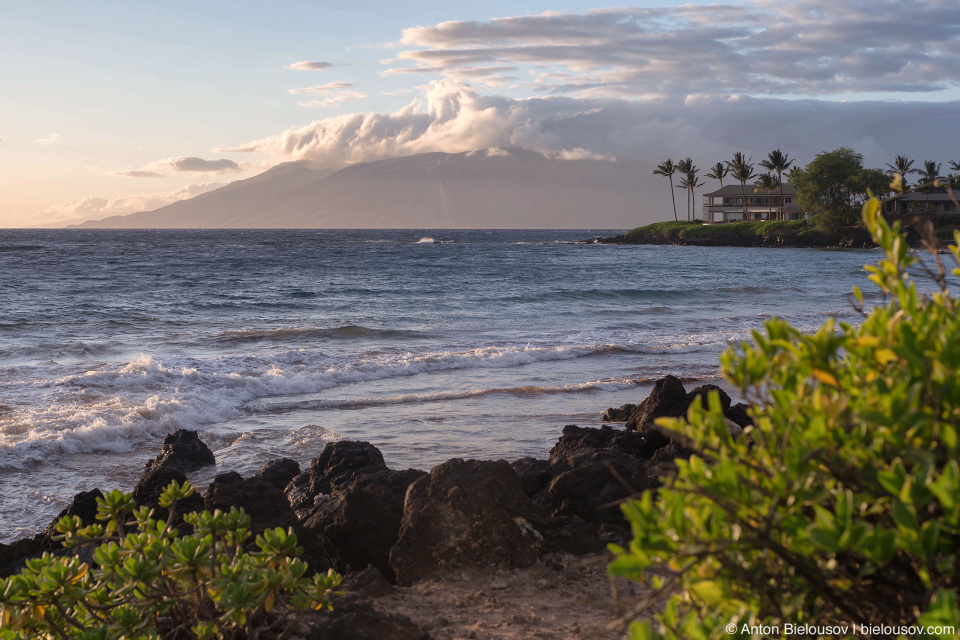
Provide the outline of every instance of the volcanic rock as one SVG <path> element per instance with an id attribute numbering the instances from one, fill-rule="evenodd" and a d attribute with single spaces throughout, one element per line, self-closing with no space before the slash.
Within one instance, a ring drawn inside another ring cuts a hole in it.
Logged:
<path id="1" fill-rule="evenodd" d="M 725 414 L 731 409 L 731 400 L 728 394 L 716 385 L 708 384 L 696 388 L 687 394 L 687 402 L 688 406 L 693 403 L 694 399 L 699 396 L 703 407 L 707 408 L 709 405 L 708 397 L 710 392 L 715 391 L 718 393 L 722 409 Z M 683 416 L 687 413 L 685 408 Z"/>
<path id="2" fill-rule="evenodd" d="M 349 441 L 339 441 L 326 445 L 321 455 L 313 460 L 310 468 L 293 479 L 285 489 L 289 500 L 298 514 L 305 520 L 313 509 L 317 497 L 348 486 L 364 475 L 388 470 L 379 449 L 367 442 Z"/>
<path id="3" fill-rule="evenodd" d="M 605 422 L 626 422 L 630 417 L 638 405 L 627 403 L 618 408 L 608 408 L 602 415 L 601 420 Z"/>
<path id="4" fill-rule="evenodd" d="M 174 433 L 165 436 L 161 453 L 155 458 L 147 462 L 144 470 L 148 472 L 162 468 L 175 469 L 185 472 L 194 471 L 208 465 L 213 465 L 216 461 L 214 455 L 204 442 L 200 440 L 197 432 L 184 429 L 180 429 Z"/>
<path id="5" fill-rule="evenodd" d="M 530 457 L 524 457 L 510 463 L 520 479 L 524 491 L 528 496 L 532 497 L 543 489 L 548 478 L 549 466 L 549 462 L 545 460 L 541 460 Z"/>
<path id="6" fill-rule="evenodd" d="M 689 400 L 686 392 L 682 384 L 676 377 L 669 375 L 657 381 L 649 397 L 638 405 L 626 423 L 626 429 L 638 431 L 647 437 L 651 451 L 668 444 L 669 438 L 656 429 L 654 422 L 659 417 L 680 417 L 685 415 L 689 405 Z"/>
<path id="7" fill-rule="evenodd" d="M 272 460 L 264 465 L 255 473 L 253 477 L 262 479 L 282 490 L 297 476 L 300 474 L 300 466 L 296 461 L 288 458 Z"/>
<path id="8" fill-rule="evenodd" d="M 533 502 L 524 492 L 518 476 L 508 462 L 452 459 L 434 468 L 429 474 L 413 483 L 407 492 L 398 542 L 390 552 L 390 565 L 395 570 L 398 584 L 409 585 L 427 576 L 451 566 L 484 566 L 490 564 L 505 563 L 515 567 L 528 566 L 536 562 L 543 537 L 531 524 L 540 514 Z"/>
<path id="9" fill-rule="evenodd" d="M 329 500 L 322 503 L 304 523 L 306 529 L 325 535 L 337 550 L 339 558 L 349 572 L 372 564 L 388 581 L 395 582 L 394 572 L 389 563 L 390 550 L 397 542 L 404 509 L 404 499 L 410 484 L 427 474 L 422 471 L 410 469 L 405 471 L 384 470 L 360 476 L 352 485 L 335 491 Z"/>
<path id="10" fill-rule="evenodd" d="M 133 497 L 138 506 L 147 506 L 156 510 L 155 518 L 163 519 L 167 517 L 167 509 L 160 507 L 159 500 L 161 494 L 171 482 L 176 481 L 182 484 L 188 481 L 183 471 L 175 466 L 163 466 L 152 468 L 153 469 L 145 473 L 132 492 Z M 177 503 L 176 512 L 181 514 L 203 510 L 204 500 L 198 491 L 191 496 Z"/>
<path id="11" fill-rule="evenodd" d="M 96 500 L 104 497 L 100 489 L 94 489 L 76 494 L 71 504 L 60 512 L 51 522 L 41 534 L 44 545 L 48 547 L 60 547 L 60 543 L 51 538 L 57 534 L 56 526 L 60 519 L 66 516 L 78 516 L 85 527 L 96 522 L 97 506 Z"/>
<path id="12" fill-rule="evenodd" d="M 209 487 L 205 501 L 206 510 L 220 509 L 225 512 L 234 507 L 244 510 L 251 519 L 250 530 L 253 538 L 267 529 L 280 528 L 285 530 L 292 529 L 297 536 L 298 544 L 305 550 L 301 557 L 308 563 L 311 572 L 325 571 L 336 566 L 336 552 L 327 540 L 316 532 L 307 530 L 299 521 L 282 490 L 262 478 L 256 476 L 246 479 L 234 471 L 217 475 Z"/>

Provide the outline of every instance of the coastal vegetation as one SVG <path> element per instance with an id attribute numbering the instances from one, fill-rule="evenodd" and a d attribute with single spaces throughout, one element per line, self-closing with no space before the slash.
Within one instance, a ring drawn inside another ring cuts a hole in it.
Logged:
<path id="1" fill-rule="evenodd" d="M 191 531 L 185 535 L 177 525 L 177 504 L 194 496 L 195 490 L 188 482 L 172 482 L 160 495 L 160 506 L 167 511 L 165 519 L 154 519 L 154 509 L 138 507 L 132 495 L 115 490 L 98 499 L 97 523 L 84 525 L 79 516 L 63 516 L 56 527 L 63 546 L 76 552 L 69 555 L 48 553 L 26 561 L 24 570 L 0 582 L 0 639 L 43 638 L 98 640 L 129 638 L 180 638 L 200 640 L 259 637 L 263 634 L 278 634 L 290 627 L 298 611 L 328 608 L 341 576 L 331 571 L 306 578 L 307 563 L 297 557 L 302 551 L 292 530 L 270 529 L 255 537 L 255 550 L 250 550 L 250 517 L 241 510 L 186 513 L 181 522 Z"/>
<path id="2" fill-rule="evenodd" d="M 883 301 L 868 312 L 860 289 L 853 289 L 854 305 L 864 318 L 859 327 L 829 320 L 814 335 L 805 335 L 782 320 L 772 319 L 746 343 L 729 349 L 721 358 L 723 376 L 750 400 L 752 423 L 739 436 L 730 430 L 716 392 L 705 402 L 697 398 L 684 417 L 659 419 L 659 429 L 692 452 L 657 491 L 649 490 L 623 506 L 634 535 L 628 546 L 610 546 L 617 556 L 610 567 L 611 574 L 644 582 L 652 588 L 630 616 L 645 617 L 667 598 L 652 621 L 635 621 L 630 628 L 633 640 L 750 637 L 816 624 L 812 636 L 859 635 L 849 625 L 871 625 L 870 635 L 954 638 L 960 623 L 960 497 L 958 416 L 960 412 L 959 298 L 949 293 L 947 278 L 960 276 L 960 268 L 948 269 L 935 251 L 923 259 L 911 252 L 898 222 L 888 223 L 881 214 L 882 201 L 872 196 L 862 206 L 862 222 L 886 256 L 867 270 Z M 960 266 L 960 231 L 949 251 Z M 816 631 L 830 626 L 847 632 Z"/>
<path id="3" fill-rule="evenodd" d="M 960 224 L 960 216 L 947 214 L 926 201 L 904 203 L 899 199 L 913 192 L 925 194 L 944 193 L 956 203 L 952 192 L 960 189 L 960 162 L 950 161 L 951 174 L 941 175 L 942 163 L 925 159 L 922 169 L 914 168 L 915 160 L 899 154 L 884 169 L 864 167 L 862 154 L 842 146 L 832 151 L 821 152 L 803 168 L 778 148 L 768 153 L 767 158 L 757 163 L 767 172 L 756 174 L 753 159 L 740 151 L 735 152 L 731 160 L 715 163 L 705 176 L 721 183 L 729 175 L 740 184 L 740 198 L 731 200 L 734 205 L 743 207 L 743 221 L 726 223 L 714 229 L 698 229 L 696 206 L 690 211 L 689 205 L 696 202 L 695 190 L 705 184 L 697 180 L 697 170 L 690 157 L 676 164 L 669 158 L 660 164 L 653 174 L 669 177 L 673 198 L 673 175 L 679 173 L 685 177 L 677 187 L 687 190 L 688 202 L 687 223 L 680 223 L 674 206 L 675 223 L 656 223 L 637 228 L 603 242 L 635 244 L 662 244 L 666 243 L 745 246 L 872 246 L 872 241 L 860 218 L 860 209 L 872 193 L 884 196 L 895 193 L 883 214 L 901 219 L 911 241 L 926 233 L 925 226 L 932 225 L 934 235 L 946 241 Z M 779 191 L 775 212 L 764 213 L 759 225 L 749 220 L 747 192 L 768 196 Z M 795 189 L 798 206 L 806 213 L 806 223 L 784 224 L 784 181 Z M 907 178 L 919 174 L 918 184 L 911 187 Z"/>

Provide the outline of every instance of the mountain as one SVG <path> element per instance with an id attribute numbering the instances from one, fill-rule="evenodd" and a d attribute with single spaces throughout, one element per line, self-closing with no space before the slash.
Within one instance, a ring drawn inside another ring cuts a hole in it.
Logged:
<path id="1" fill-rule="evenodd" d="M 430 153 L 354 164 L 331 174 L 299 161 L 280 165 L 259 175 L 159 209 L 84 223 L 81 228 L 579 228 L 625 228 L 668 217 L 669 199 L 666 184 L 652 178 L 650 166 L 595 160 L 557 160 L 530 151 L 501 149 L 454 154 Z"/>

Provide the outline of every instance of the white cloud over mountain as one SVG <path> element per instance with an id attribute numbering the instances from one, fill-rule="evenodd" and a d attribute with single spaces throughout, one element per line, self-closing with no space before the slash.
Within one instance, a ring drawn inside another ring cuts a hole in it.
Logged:
<path id="1" fill-rule="evenodd" d="M 555 157 L 649 160 L 667 156 L 692 156 L 701 166 L 725 159 L 738 149 L 757 155 L 777 146 L 805 162 L 821 151 L 848 145 L 867 155 L 867 161 L 881 164 L 898 152 L 938 158 L 959 148 L 956 118 L 960 105 L 955 102 L 840 102 L 747 97 L 695 96 L 636 100 L 560 97 L 518 99 L 482 94 L 463 82 L 442 79 L 425 87 L 423 97 L 392 113 L 358 113 L 329 117 L 220 152 L 265 152 L 278 159 L 308 159 L 322 166 L 335 167 L 360 161 L 432 151 L 458 152 L 495 147 L 520 147 Z"/>

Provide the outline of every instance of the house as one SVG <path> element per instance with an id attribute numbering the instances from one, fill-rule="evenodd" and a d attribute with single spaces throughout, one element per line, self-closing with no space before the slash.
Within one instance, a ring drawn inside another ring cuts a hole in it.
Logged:
<path id="1" fill-rule="evenodd" d="M 959 213 L 956 204 L 948 193 L 942 192 L 929 193 L 913 192 L 896 199 L 886 202 L 884 206 L 884 211 L 890 213 L 906 213 L 915 214 L 928 213 L 932 214 L 945 213 Z"/>
<path id="2" fill-rule="evenodd" d="M 718 190 L 703 196 L 702 220 L 706 223 L 719 223 L 745 220 L 798 220 L 804 218 L 804 214 L 798 206 L 796 190 L 786 182 L 783 186 L 783 210 L 781 216 L 780 205 L 781 194 L 779 186 L 771 192 L 753 192 L 753 185 L 746 185 L 746 217 L 744 213 L 743 192 L 739 184 L 725 186 Z"/>

